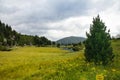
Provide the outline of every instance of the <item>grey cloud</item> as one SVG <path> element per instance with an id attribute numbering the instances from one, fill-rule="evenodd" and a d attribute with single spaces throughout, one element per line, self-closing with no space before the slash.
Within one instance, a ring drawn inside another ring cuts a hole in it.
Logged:
<path id="1" fill-rule="evenodd" d="M 50 1 L 48 0 L 41 5 L 38 4 L 40 4 L 44 1 L 43 0 L 40 2 L 36 1 L 32 1 L 34 4 L 31 3 L 30 6 L 25 7 L 27 8 L 20 9 L 16 11 L 16 10 L 14 7 L 13 10 L 17 12 L 15 13 L 13 13 L 12 16 L 13 16 L 11 20 L 14 25 L 19 25 L 24 23 L 28 24 L 31 23 L 35 23 L 35 24 L 39 23 L 43 23 L 52 22 L 54 21 L 63 19 L 73 16 L 83 15 L 83 12 L 84 14 L 87 8 L 86 4 L 87 5 L 88 4 L 84 1 L 86 0 L 70 0 L 66 2 L 67 1 L 62 0 L 58 1 L 59 0 L 52 0 Z M 6 14 L 7 12 L 8 16 L 9 18 L 9 14 L 8 14 L 9 12 L 8 13 L 6 9 Z M 3 9 L 5 9 L 4 7 Z"/>
<path id="2" fill-rule="evenodd" d="M 13 28 L 22 33 L 30 34 L 35 35 L 35 34 L 40 35 L 47 35 L 48 31 L 51 30 L 59 30 L 63 31 L 68 28 L 63 28 L 66 27 L 70 27 L 68 26 L 64 26 L 60 25 L 52 27 L 51 27 L 48 25 L 46 25 L 47 23 L 52 22 L 58 22 L 63 20 L 64 22 L 64 19 L 68 19 L 70 17 L 88 16 L 89 14 L 89 16 L 93 14 L 91 11 L 95 11 L 96 15 L 101 12 L 103 11 L 103 12 L 107 9 L 114 5 L 115 5 L 120 2 L 120 1 L 116 0 L 110 0 L 112 1 L 104 0 L 99 0 L 96 2 L 93 0 L 58 0 L 0 0 L 0 18 L 7 23 L 14 27 Z M 77 24 L 75 24 L 75 26 L 82 30 L 86 30 L 88 29 L 88 25 L 83 27 L 81 25 Z M 120 4 L 118 4 L 118 9 L 115 11 L 120 11 L 119 8 L 119 6 Z M 47 36 L 49 36 L 55 39 L 55 38 L 50 35 Z"/>
<path id="3" fill-rule="evenodd" d="M 0 5 L 0 9 L 1 7 L 0 12 L 2 14 L 7 14 L 8 15 L 16 12 L 18 9 L 16 8 L 13 9 L 13 7 L 9 7 L 2 5 L 4 6 Z"/>
<path id="4" fill-rule="evenodd" d="M 52 0 L 52 4 L 53 6 L 55 11 L 53 12 L 57 14 L 55 16 L 59 19 L 59 18 L 62 19 L 72 16 L 84 15 L 83 14 L 85 15 L 86 14 L 85 11 L 89 8 L 88 4 L 89 3 L 84 0 L 71 0 L 67 1 L 61 0 L 58 1 Z"/>
<path id="5" fill-rule="evenodd" d="M 27 24 L 21 24 L 23 25 L 18 25 L 16 30 L 21 33 L 25 34 L 34 35 L 44 35 L 46 32 L 47 28 L 45 27 L 40 27 L 31 25 L 33 26 L 29 25 L 31 24 L 25 25 Z"/>
<path id="6" fill-rule="evenodd" d="M 59 20 L 67 18 L 73 16 L 83 15 L 84 13 L 84 16 L 87 8 L 88 10 L 88 3 L 85 2 L 85 0 L 73 0 L 75 1 L 71 0 L 66 2 L 67 1 L 62 0 L 58 1 L 59 0 L 51 0 L 47 2 L 41 7 L 42 6 L 38 4 L 34 5 L 31 4 L 31 7 L 28 8 L 24 10 L 23 14 L 22 12 L 23 15 L 26 14 L 26 16 L 24 16 L 25 21 L 22 22 L 41 22 L 41 23 L 46 21 L 46 22 Z"/>

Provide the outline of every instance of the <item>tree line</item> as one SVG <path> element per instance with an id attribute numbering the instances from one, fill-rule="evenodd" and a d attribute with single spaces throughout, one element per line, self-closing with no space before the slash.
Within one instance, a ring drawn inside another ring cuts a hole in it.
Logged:
<path id="1" fill-rule="evenodd" d="M 17 32 L 10 27 L 12 26 L 8 26 L 10 25 L 4 23 L 0 21 L 0 46 L 7 46 L 11 47 L 15 45 L 20 46 L 28 45 L 43 46 L 51 45 L 51 41 L 47 39 L 47 38 L 43 36 L 44 37 L 40 37 L 36 35 L 37 36 L 29 35 L 24 35 Z"/>

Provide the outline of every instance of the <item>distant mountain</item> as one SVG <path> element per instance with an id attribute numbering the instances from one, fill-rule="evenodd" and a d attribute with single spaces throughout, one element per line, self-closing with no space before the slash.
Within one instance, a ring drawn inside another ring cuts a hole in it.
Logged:
<path id="1" fill-rule="evenodd" d="M 57 43 L 64 44 L 69 44 L 82 42 L 87 38 L 81 37 L 69 36 L 71 37 L 66 37 L 56 41 Z"/>

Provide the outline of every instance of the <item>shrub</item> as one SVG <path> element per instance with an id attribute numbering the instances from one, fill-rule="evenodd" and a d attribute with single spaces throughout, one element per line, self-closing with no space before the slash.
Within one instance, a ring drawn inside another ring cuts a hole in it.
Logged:
<path id="1" fill-rule="evenodd" d="M 71 48 L 73 49 L 71 50 L 75 51 L 79 51 L 81 49 L 77 46 Z"/>
<path id="2" fill-rule="evenodd" d="M 12 49 L 8 47 L 4 46 L 0 46 L 0 51 L 11 51 Z"/>

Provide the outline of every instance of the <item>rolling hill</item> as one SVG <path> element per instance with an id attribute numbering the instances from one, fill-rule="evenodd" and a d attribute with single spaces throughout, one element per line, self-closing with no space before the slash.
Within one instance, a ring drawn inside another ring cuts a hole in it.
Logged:
<path id="1" fill-rule="evenodd" d="M 63 44 L 69 44 L 82 42 L 87 38 L 82 37 L 70 36 L 71 37 L 66 37 L 56 41 L 56 43 Z"/>

